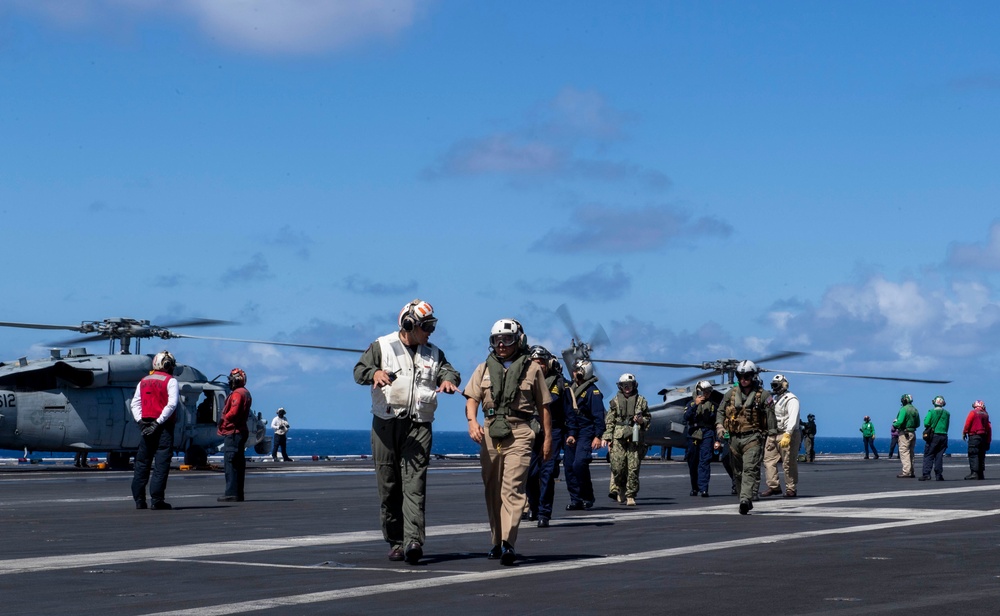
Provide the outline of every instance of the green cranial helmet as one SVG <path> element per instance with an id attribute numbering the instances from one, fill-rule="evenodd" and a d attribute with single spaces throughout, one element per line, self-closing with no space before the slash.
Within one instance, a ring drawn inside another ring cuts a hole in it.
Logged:
<path id="1" fill-rule="evenodd" d="M 932 400 L 932 404 L 936 407 L 944 407 L 946 404 L 945 400 L 941 395 L 937 396 Z"/>
<path id="2" fill-rule="evenodd" d="M 901 397 L 901 404 L 904 405 L 912 404 L 913 399 L 911 395 L 909 394 L 903 394 Z"/>

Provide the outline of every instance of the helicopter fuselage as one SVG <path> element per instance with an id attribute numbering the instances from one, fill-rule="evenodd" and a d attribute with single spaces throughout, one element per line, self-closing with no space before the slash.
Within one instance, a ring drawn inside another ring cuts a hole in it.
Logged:
<path id="1" fill-rule="evenodd" d="M 0 364 L 0 449 L 26 449 L 30 451 L 77 451 L 108 452 L 111 456 L 126 457 L 137 449 L 141 436 L 139 429 L 131 414 L 130 404 L 138 382 L 152 370 L 152 355 L 90 355 L 83 349 L 73 349 L 64 357 L 55 350 L 48 359 L 29 361 L 25 359 Z M 179 384 L 179 398 L 174 431 L 175 449 L 192 457 L 191 463 L 203 464 L 207 453 L 216 451 L 222 440 L 215 429 L 229 388 L 207 379 L 203 373 L 190 366 L 178 365 L 174 375 Z M 247 446 L 266 444 L 263 419 L 252 412 L 248 422 L 251 433 Z"/>

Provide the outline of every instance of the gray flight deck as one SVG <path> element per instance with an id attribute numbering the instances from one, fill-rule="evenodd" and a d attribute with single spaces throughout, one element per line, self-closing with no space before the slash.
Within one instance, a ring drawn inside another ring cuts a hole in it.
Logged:
<path id="1" fill-rule="evenodd" d="M 644 462 L 637 508 L 620 506 L 606 497 L 609 468 L 602 462 L 593 465 L 598 502 L 592 511 L 568 512 L 565 484 L 557 485 L 555 518 L 546 530 L 524 521 L 516 548 L 522 558 L 511 568 L 485 558 L 490 546 L 477 460 L 434 460 L 429 478 L 425 558 L 416 566 L 388 561 L 378 525 L 378 502 L 369 460 L 250 464 L 245 503 L 217 503 L 225 482 L 221 472 L 172 470 L 167 492 L 174 511 L 136 511 L 129 495 L 131 473 L 57 465 L 0 465 L 0 518 L 3 548 L 0 557 L 0 615 L 64 614 L 406 614 L 599 614 L 635 612 L 654 614 L 995 614 L 1000 612 L 1000 483 L 988 467 L 986 481 L 967 481 L 964 457 L 947 458 L 944 482 L 897 479 L 897 460 L 864 461 L 858 456 L 825 457 L 800 468 L 799 498 L 762 499 L 748 516 L 740 516 L 722 467 L 715 464 L 710 498 L 691 497 L 684 463 L 654 460 Z"/>

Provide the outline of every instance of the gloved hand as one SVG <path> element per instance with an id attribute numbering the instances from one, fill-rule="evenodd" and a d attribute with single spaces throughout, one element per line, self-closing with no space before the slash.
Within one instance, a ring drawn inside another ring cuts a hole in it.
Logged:
<path id="1" fill-rule="evenodd" d="M 716 433 L 717 439 L 718 441 L 722 441 L 725 433 L 723 427 L 719 426 L 716 429 Z"/>
<path id="2" fill-rule="evenodd" d="M 141 431 L 144 436 L 151 436 L 155 431 L 158 426 L 155 420 L 143 420 L 140 426 Z"/>
<path id="3" fill-rule="evenodd" d="M 789 433 L 784 433 L 779 441 L 778 445 L 782 448 L 786 448 L 790 446 L 791 437 Z"/>

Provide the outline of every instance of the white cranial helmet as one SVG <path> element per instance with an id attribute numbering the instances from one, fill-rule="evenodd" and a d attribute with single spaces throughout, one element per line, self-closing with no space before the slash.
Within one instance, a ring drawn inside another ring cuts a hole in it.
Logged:
<path id="1" fill-rule="evenodd" d="M 584 380 L 592 378 L 594 374 L 593 364 L 589 360 L 583 359 L 577 359 L 574 365 L 573 373 L 580 373 Z"/>
<path id="2" fill-rule="evenodd" d="M 737 364 L 735 371 L 737 375 L 747 374 L 751 374 L 755 375 L 759 372 L 758 368 L 754 362 L 749 360 L 743 360 Z"/>
<path id="3" fill-rule="evenodd" d="M 619 378 L 617 382 L 618 390 L 623 391 L 626 386 L 630 386 L 634 389 L 637 389 L 637 382 L 636 378 L 633 374 L 629 373 L 623 373 Z"/>
<path id="4" fill-rule="evenodd" d="M 168 351 L 162 351 L 154 356 L 152 363 L 153 370 L 172 373 L 176 365 L 176 361 L 173 355 Z"/>

